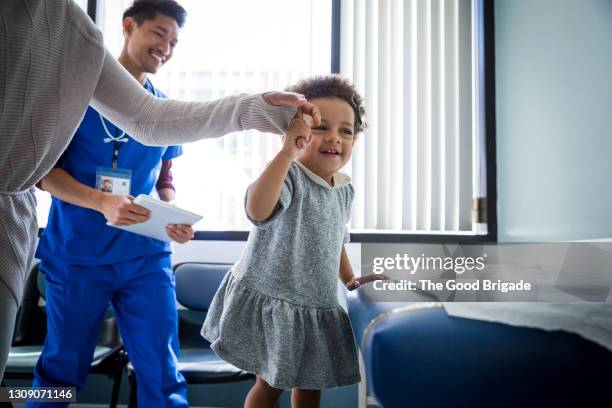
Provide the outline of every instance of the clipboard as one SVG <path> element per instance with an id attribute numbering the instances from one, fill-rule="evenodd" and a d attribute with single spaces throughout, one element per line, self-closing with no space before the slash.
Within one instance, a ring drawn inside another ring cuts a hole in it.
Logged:
<path id="1" fill-rule="evenodd" d="M 203 216 L 180 208 L 143 194 L 141 194 L 135 198 L 133 202 L 150 210 L 151 214 L 150 218 L 145 222 L 124 226 L 117 226 L 109 222 L 106 225 L 137 234 L 160 240 L 166 242 L 170 242 L 171 238 L 166 234 L 166 226 L 169 224 L 182 224 L 193 225 L 204 217 Z"/>

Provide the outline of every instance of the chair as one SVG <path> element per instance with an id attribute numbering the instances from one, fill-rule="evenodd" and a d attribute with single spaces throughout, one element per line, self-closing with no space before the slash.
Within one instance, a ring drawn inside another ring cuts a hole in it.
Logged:
<path id="1" fill-rule="evenodd" d="M 46 315 L 44 311 L 44 306 L 40 305 L 40 299 L 45 299 L 45 283 L 44 274 L 39 272 L 39 264 L 36 262 L 25 285 L 23 301 L 18 312 L 12 345 L 9 354 L 4 376 L 4 379 L 32 380 L 34 368 L 41 353 L 46 333 Z M 103 374 L 113 380 L 113 389 L 109 406 L 113 408 L 117 406 L 123 370 L 128 360 L 110 307 L 103 322 L 94 353 L 94 357 L 91 365 L 90 374 Z"/>
<path id="2" fill-rule="evenodd" d="M 223 278 L 232 265 L 204 263 L 184 263 L 175 266 L 174 270 L 175 276 L 177 303 L 181 306 L 179 310 L 179 328 L 180 354 L 178 360 L 178 369 L 186 379 L 187 384 L 202 384 L 225 383 L 253 379 L 254 375 L 241 370 L 219 358 L 212 350 L 209 343 L 199 335 L 204 317 Z M 134 368 L 130 362 L 127 367 L 131 386 L 130 395 L 130 407 L 136 407 L 136 399 L 137 387 Z"/>
<path id="3" fill-rule="evenodd" d="M 363 377 L 360 386 L 360 408 L 373 403 L 389 408 L 402 407 L 525 406 L 529 407 L 550 406 L 599 406 L 600 401 L 609 400 L 610 367 L 612 367 L 612 352 L 575 334 L 561 331 L 550 331 L 448 316 L 441 303 L 428 301 L 408 303 L 371 302 L 360 290 L 348 295 L 349 315 L 360 350 Z"/>

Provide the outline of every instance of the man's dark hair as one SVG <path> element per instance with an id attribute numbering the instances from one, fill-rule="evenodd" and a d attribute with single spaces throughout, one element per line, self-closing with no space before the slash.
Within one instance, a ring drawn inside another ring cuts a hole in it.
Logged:
<path id="1" fill-rule="evenodd" d="M 294 92 L 304 95 L 306 99 L 310 100 L 315 98 L 336 97 L 345 101 L 352 107 L 355 115 L 355 122 L 354 129 L 355 133 L 362 132 L 367 126 L 365 119 L 365 111 L 364 102 L 362 97 L 348 79 L 339 75 L 334 74 L 325 76 L 318 76 L 300 81 L 294 85 L 287 88 L 286 91 Z"/>
<path id="2" fill-rule="evenodd" d="M 182 28 L 185 22 L 187 13 L 185 9 L 174 0 L 135 0 L 132 6 L 127 9 L 123 15 L 123 20 L 127 17 L 131 17 L 140 25 L 145 21 L 155 19 L 157 13 L 165 15 L 174 19 L 179 27 Z"/>

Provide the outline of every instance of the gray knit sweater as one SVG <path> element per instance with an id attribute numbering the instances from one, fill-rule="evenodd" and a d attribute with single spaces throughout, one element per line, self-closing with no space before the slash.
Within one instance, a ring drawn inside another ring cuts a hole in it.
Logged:
<path id="1" fill-rule="evenodd" d="M 278 108 L 267 105 L 259 95 L 238 95 L 206 103 L 159 100 L 144 90 L 105 49 L 101 34 L 85 13 L 71 0 L 0 0 L 0 278 L 9 285 L 19 304 L 33 253 L 37 231 L 33 186 L 48 173 L 69 143 L 89 104 L 140 142 L 150 145 L 169 145 L 186 143 L 208 137 L 216 137 L 238 130 L 252 128 L 262 131 L 280 133 L 295 112 L 295 108 Z"/>

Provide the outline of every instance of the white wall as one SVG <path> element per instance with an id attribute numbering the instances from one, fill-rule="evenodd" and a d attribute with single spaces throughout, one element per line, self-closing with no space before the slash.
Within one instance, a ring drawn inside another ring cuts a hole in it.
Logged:
<path id="1" fill-rule="evenodd" d="M 499 241 L 582 239 L 612 236 L 612 60 L 612 0 L 497 0 L 495 4 L 498 192 Z"/>

